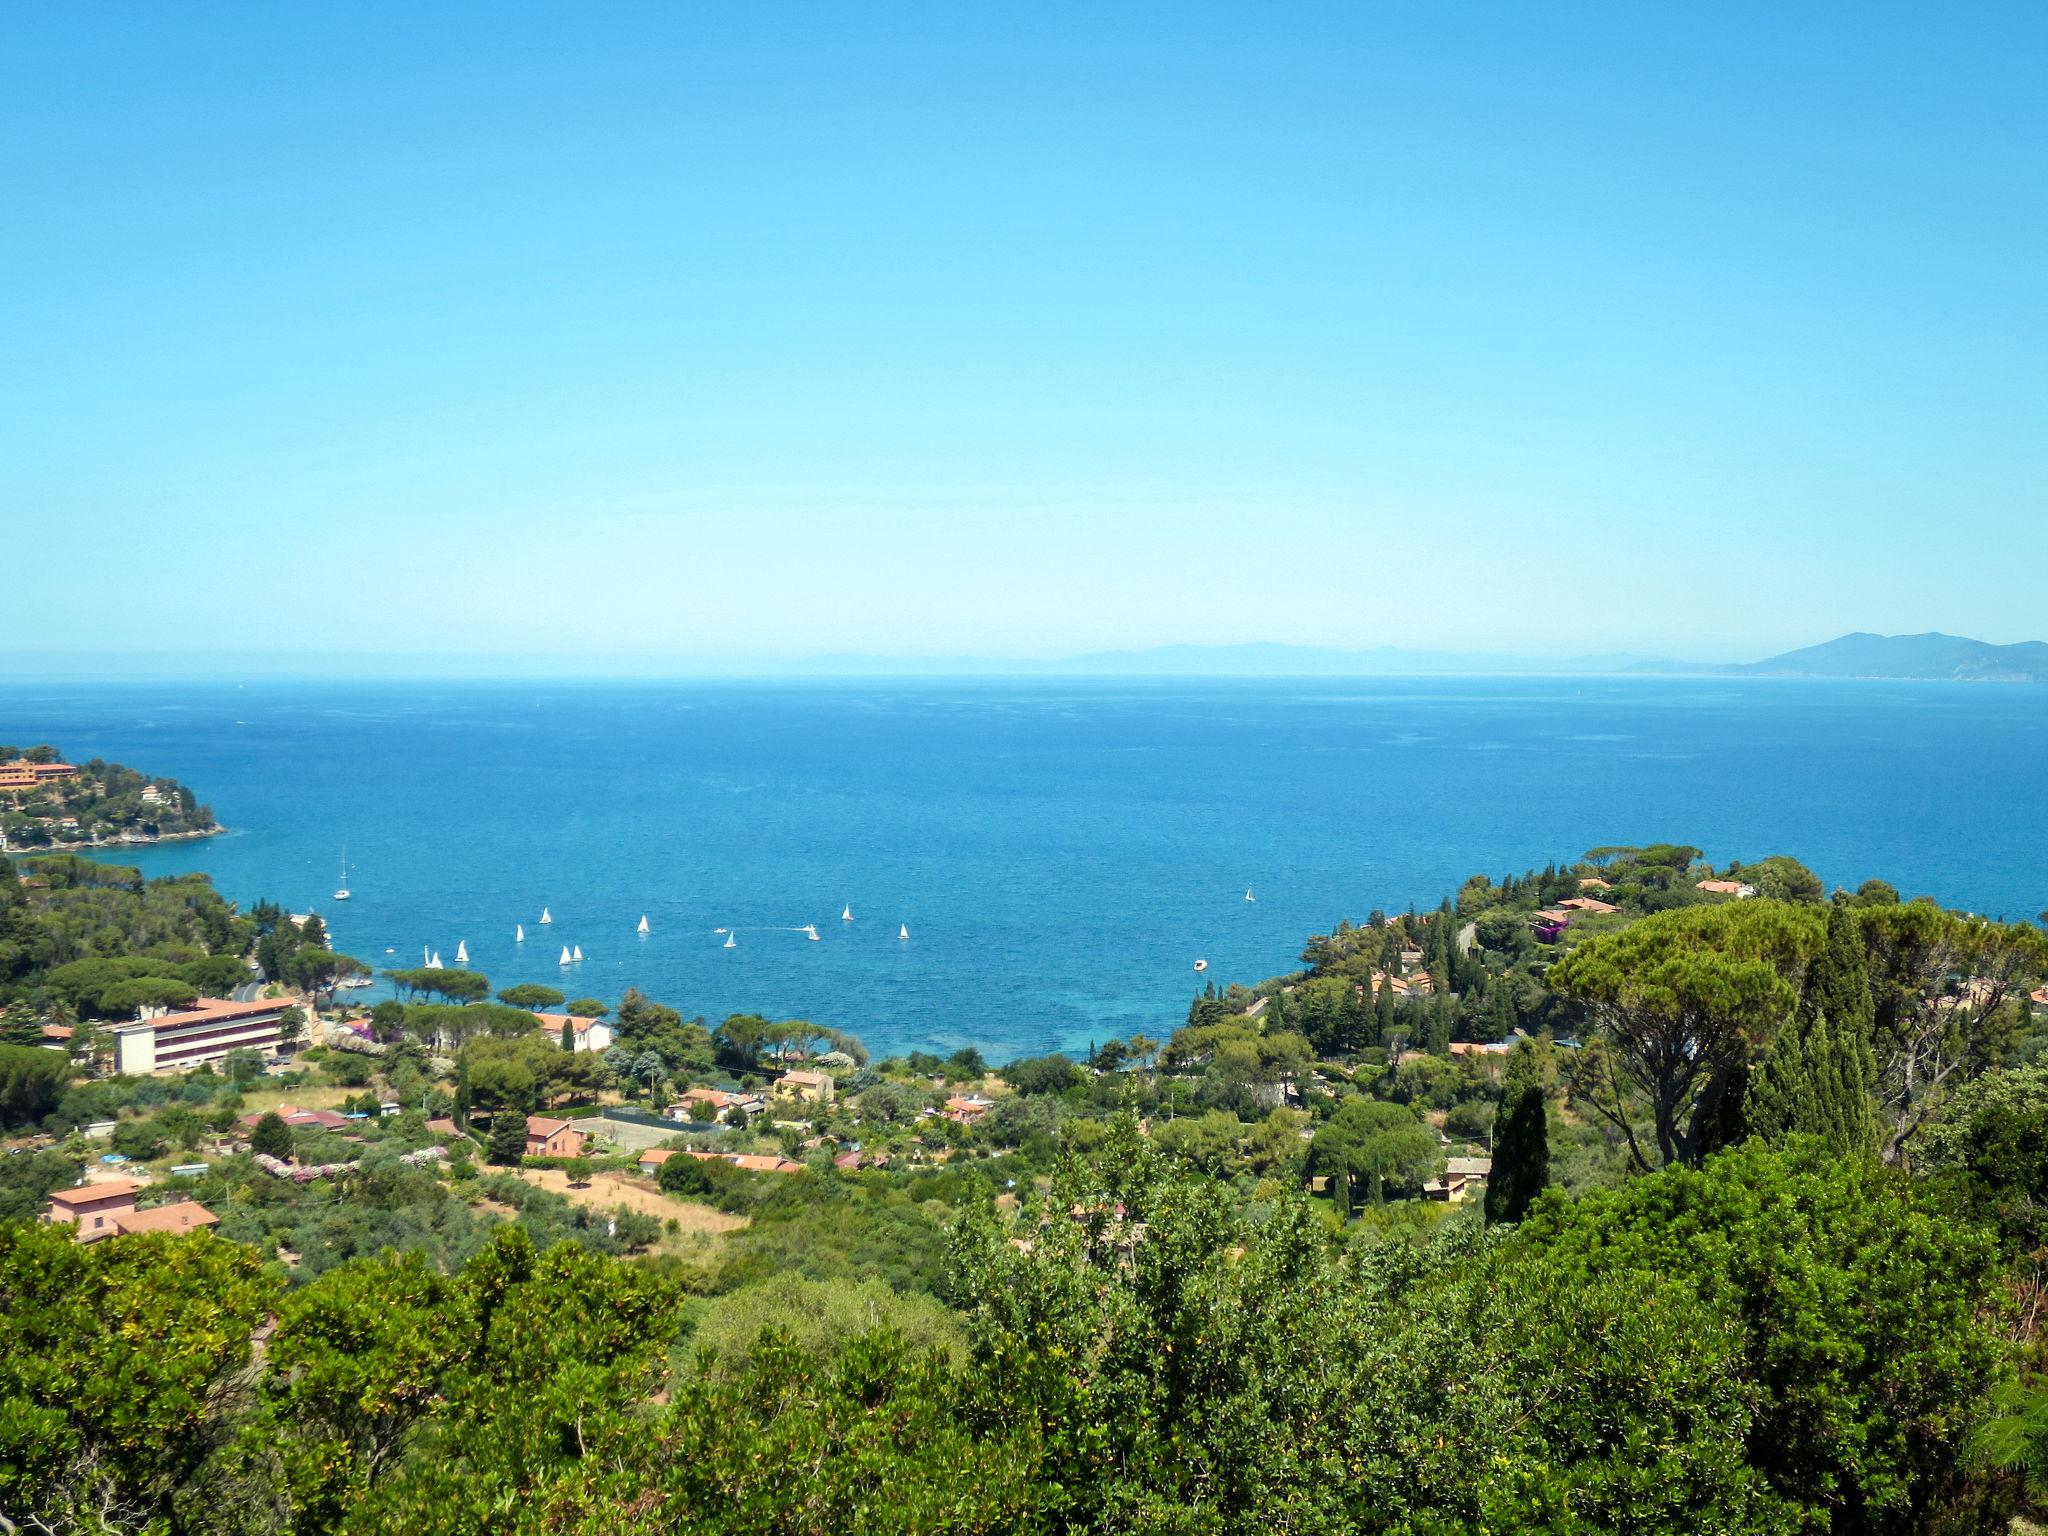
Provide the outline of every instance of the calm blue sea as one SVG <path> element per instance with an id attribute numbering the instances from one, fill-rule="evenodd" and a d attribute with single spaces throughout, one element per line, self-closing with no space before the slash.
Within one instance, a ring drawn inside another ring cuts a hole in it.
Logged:
<path id="1" fill-rule="evenodd" d="M 1607 842 L 1692 841 L 1720 860 L 1792 852 L 1838 884 L 1874 876 L 1994 915 L 2030 916 L 2048 906 L 2048 688 L 1650 680 L 1402 679 L 1307 681 L 930 681 L 763 684 L 0 685 L 0 743 L 53 742 L 78 761 L 99 755 L 189 783 L 233 830 L 219 839 L 120 855 L 153 874 L 204 868 L 228 896 L 321 911 L 341 948 L 379 964 L 416 964 L 427 945 L 452 964 L 458 939 L 497 986 L 538 980 L 613 1000 L 631 983 L 689 1013 L 800 1016 L 858 1033 L 880 1051 L 975 1044 L 997 1059 L 1142 1031 L 1158 1037 L 1182 1020 L 1201 957 L 1213 979 L 1250 981 L 1294 966 L 1304 935 L 1374 909 L 1432 905 L 1471 870 L 1518 871 Z M 346 844 L 354 899 L 331 901 Z M 560 945 L 581 945 L 587 959 L 565 972 Z"/>

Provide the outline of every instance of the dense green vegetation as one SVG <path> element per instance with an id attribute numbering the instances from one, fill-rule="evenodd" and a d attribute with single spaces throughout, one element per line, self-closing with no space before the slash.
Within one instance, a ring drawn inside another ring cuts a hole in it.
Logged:
<path id="1" fill-rule="evenodd" d="M 2048 1038 L 2029 992 L 2048 969 L 2048 934 L 1905 901 L 1881 882 L 1834 894 L 1790 858 L 1715 869 L 1689 847 L 1658 844 L 1499 880 L 1476 876 L 1434 911 L 1372 916 L 1310 939 L 1294 974 L 1201 993 L 1180 1028 L 993 1069 L 972 1050 L 870 1062 L 857 1040 L 807 1023 L 738 1015 L 715 1027 L 629 991 L 608 1052 L 573 1052 L 529 1012 L 561 997 L 460 972 L 409 973 L 360 1050 L 309 1051 L 290 1082 L 346 1094 L 347 1128 L 240 1122 L 250 1063 L 167 1082 L 41 1080 L 26 1048 L 0 1046 L 0 1101 L 53 1136 L 0 1177 L 0 1219 L 22 1215 L 77 1171 L 84 1118 L 115 1118 L 117 1145 L 220 1216 L 215 1234 L 71 1244 L 58 1232 L 0 1224 L 0 1513 L 63 1530 L 292 1532 L 534 1530 L 1573 1533 L 1992 1532 L 2048 1497 L 2048 1383 L 2038 1331 L 2048 1278 Z M 617 1123 L 676 1152 L 623 1203 L 634 1155 L 567 1162 L 568 1195 L 520 1180 L 528 1116 L 685 1104 L 688 1124 Z M 227 935 L 281 976 L 322 941 L 260 909 Z M 89 1013 L 127 976 L 57 970 L 25 972 L 17 996 Z M 774 1077 L 797 1062 L 835 1077 L 829 1103 L 771 1096 Z M 720 1214 L 693 1238 L 648 1209 Z M 162 1175 L 187 1155 L 208 1163 L 196 1179 Z M 257 1151 L 322 1176 L 281 1177 Z"/>
<path id="2" fill-rule="evenodd" d="M 170 778 L 148 777 L 124 766 L 95 759 L 76 766 L 74 775 L 50 779 L 27 790 L 0 790 L 0 833 L 4 833 L 4 845 L 17 851 L 209 834 L 220 829 L 211 808 L 199 802 L 191 791 Z M 58 763 L 62 756 L 47 744 L 24 748 L 0 745 L 0 764 L 25 759 L 32 763 Z"/>

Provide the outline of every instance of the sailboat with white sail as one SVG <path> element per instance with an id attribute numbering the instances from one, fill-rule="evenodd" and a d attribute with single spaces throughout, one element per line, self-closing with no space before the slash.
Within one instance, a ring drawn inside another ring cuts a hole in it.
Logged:
<path id="1" fill-rule="evenodd" d="M 351 893 L 348 882 L 346 851 L 344 844 L 341 856 L 341 869 L 338 887 L 334 893 L 334 899 L 338 901 L 345 901 L 351 899 Z"/>
<path id="2" fill-rule="evenodd" d="M 907 924 L 899 926 L 899 939 L 903 940 L 907 940 L 909 936 Z"/>
<path id="3" fill-rule="evenodd" d="M 1244 896 L 1244 901 L 1248 903 L 1255 902 L 1256 899 L 1251 888 L 1247 887 Z"/>
<path id="4" fill-rule="evenodd" d="M 567 966 L 571 964 L 571 954 L 569 948 L 565 947 L 561 950 L 560 958 L 558 963 L 562 966 Z"/>
<path id="5" fill-rule="evenodd" d="M 849 903 L 843 909 L 841 916 L 841 920 L 845 922 L 850 922 L 854 920 Z"/>
<path id="6" fill-rule="evenodd" d="M 544 926 L 552 924 L 552 918 L 549 909 L 544 906 L 543 911 L 539 919 L 539 924 Z"/>
<path id="7" fill-rule="evenodd" d="M 727 931 L 725 942 L 722 947 L 729 949 L 736 947 L 736 932 L 732 931 Z"/>
<path id="8" fill-rule="evenodd" d="M 455 958 L 457 966 L 466 966 L 470 963 L 465 940 L 459 940 Z"/>
<path id="9" fill-rule="evenodd" d="M 524 938 L 523 924 L 515 924 L 515 943 L 524 943 Z"/>
<path id="10" fill-rule="evenodd" d="M 650 931 L 650 926 L 647 916 L 643 914 L 637 926 L 637 933 L 642 936 L 648 935 Z"/>
<path id="11" fill-rule="evenodd" d="M 427 963 L 426 969 L 437 970 L 445 968 L 437 950 L 431 956 Z"/>
<path id="12" fill-rule="evenodd" d="M 579 945 L 573 947 L 572 954 L 573 961 L 578 962 L 583 961 L 584 955 Z"/>

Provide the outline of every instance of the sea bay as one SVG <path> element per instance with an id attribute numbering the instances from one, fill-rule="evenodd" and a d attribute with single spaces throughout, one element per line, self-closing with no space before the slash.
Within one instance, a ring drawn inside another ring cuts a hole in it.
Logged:
<path id="1" fill-rule="evenodd" d="M 496 986 L 537 980 L 611 1001 L 632 984 L 690 1014 L 800 1016 L 859 1034 L 879 1051 L 977 1045 L 995 1059 L 1176 1026 L 1199 979 L 1251 981 L 1293 967 L 1305 934 L 1381 909 L 1433 904 L 1471 871 L 1516 872 L 1608 842 L 1692 841 L 1718 861 L 1793 853 L 1833 885 L 1879 876 L 1947 903 L 2018 919 L 2048 907 L 2048 690 L 2017 686 L 1671 679 L 1380 678 L 1293 680 L 866 680 L 845 682 L 0 684 L 0 743 L 52 745 L 181 779 L 231 828 L 202 842 L 99 853 L 152 874 L 205 869 L 232 900 L 268 898 L 327 918 L 337 947 L 383 967 L 466 946 Z M 353 898 L 332 900 L 346 845 Z M 581 965 L 558 965 L 562 945 L 582 947 Z"/>

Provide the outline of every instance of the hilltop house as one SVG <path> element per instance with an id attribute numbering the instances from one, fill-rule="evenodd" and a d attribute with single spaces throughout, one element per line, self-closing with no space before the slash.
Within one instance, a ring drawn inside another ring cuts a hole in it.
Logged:
<path id="1" fill-rule="evenodd" d="M 79 1242 L 91 1242 L 118 1235 L 155 1231 L 182 1234 L 216 1226 L 218 1218 L 200 1202 L 186 1200 L 142 1210 L 135 1205 L 141 1186 L 126 1180 L 85 1185 L 52 1193 L 44 1221 L 72 1224 Z"/>
<path id="2" fill-rule="evenodd" d="M 527 1123 L 525 1155 L 531 1157 L 571 1158 L 583 1155 L 585 1136 L 568 1121 L 543 1117 L 529 1117 Z"/>
<path id="3" fill-rule="evenodd" d="M 976 1124 L 993 1106 L 993 1101 L 980 1095 L 951 1096 L 945 1102 L 943 1114 L 946 1119 L 963 1124 Z"/>
<path id="4" fill-rule="evenodd" d="M 1471 1198 L 1487 1182 L 1491 1166 L 1491 1157 L 1452 1157 L 1447 1160 L 1444 1174 L 1424 1185 L 1423 1193 L 1426 1198 L 1460 1204 Z"/>
<path id="5" fill-rule="evenodd" d="M 792 1070 L 785 1073 L 775 1081 L 774 1091 L 777 1096 L 792 1096 L 806 1101 L 829 1105 L 833 1100 L 837 1086 L 829 1073 L 811 1070 Z"/>
<path id="6" fill-rule="evenodd" d="M 1729 895 L 1739 899 L 1753 898 L 1757 894 L 1755 886 L 1732 880 L 1711 879 L 1697 882 L 1696 889 L 1712 894 Z"/>
<path id="7" fill-rule="evenodd" d="M 572 1039 L 574 1052 L 603 1051 L 612 1045 L 613 1035 L 610 1027 L 598 1018 L 565 1014 L 537 1013 L 536 1015 L 547 1034 L 558 1039 L 565 1025 L 573 1027 Z"/>

